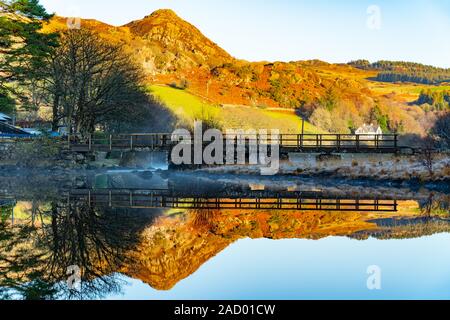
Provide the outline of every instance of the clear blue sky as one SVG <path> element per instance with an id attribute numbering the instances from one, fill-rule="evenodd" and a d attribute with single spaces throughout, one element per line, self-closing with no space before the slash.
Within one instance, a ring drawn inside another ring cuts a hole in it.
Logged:
<path id="1" fill-rule="evenodd" d="M 139 19 L 158 9 L 171 8 L 183 18 L 195 25 L 207 36 L 236 57 L 253 61 L 265 60 L 270 61 L 280 60 L 285 61 L 311 59 L 319 59 L 331 62 L 345 62 L 355 59 L 363 58 L 373 61 L 383 59 L 412 61 L 450 68 L 450 0 L 345 0 L 341 1 L 311 0 L 177 0 L 131 0 L 125 1 L 109 0 L 41 0 L 48 10 L 64 16 L 78 16 L 97 19 L 115 25 L 121 25 L 133 20 Z M 368 12 L 368 8 L 374 4 L 379 8 L 380 16 L 377 10 Z"/>

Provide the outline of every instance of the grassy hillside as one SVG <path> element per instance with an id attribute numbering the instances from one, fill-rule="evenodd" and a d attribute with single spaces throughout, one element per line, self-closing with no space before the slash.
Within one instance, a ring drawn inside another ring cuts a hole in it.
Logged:
<path id="1" fill-rule="evenodd" d="M 221 106 L 208 103 L 186 91 L 166 86 L 153 85 L 149 87 L 149 91 L 162 102 L 177 116 L 181 123 L 190 124 L 196 119 L 201 119 L 214 117 L 221 125 L 222 129 L 280 129 L 282 133 L 300 133 L 301 129 L 301 118 L 297 116 L 293 110 L 280 111 L 276 110 L 268 110 L 255 107 L 232 105 Z M 305 133 L 324 133 L 324 132 L 306 121 L 305 126 Z"/>
<path id="2" fill-rule="evenodd" d="M 395 94 L 395 98 L 399 101 L 407 103 L 417 100 L 420 94 L 424 90 L 430 90 L 434 92 L 450 91 L 450 86 L 441 85 L 441 86 L 424 85 L 420 84 L 406 83 L 402 83 L 370 82 L 369 85 L 370 89 L 376 94 L 382 95 Z"/>

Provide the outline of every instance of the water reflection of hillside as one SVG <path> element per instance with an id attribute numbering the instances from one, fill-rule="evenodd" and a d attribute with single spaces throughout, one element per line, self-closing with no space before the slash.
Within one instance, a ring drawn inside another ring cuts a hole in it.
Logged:
<path id="1" fill-rule="evenodd" d="M 352 237 L 359 239 L 365 239 L 372 237 L 382 240 L 397 239 L 406 239 L 417 238 L 445 232 L 450 233 L 450 222 L 449 218 L 433 217 L 428 216 L 424 217 L 415 217 L 399 219 L 393 218 L 382 218 L 369 221 L 376 224 L 378 228 L 374 230 L 366 230 L 355 233 Z"/>

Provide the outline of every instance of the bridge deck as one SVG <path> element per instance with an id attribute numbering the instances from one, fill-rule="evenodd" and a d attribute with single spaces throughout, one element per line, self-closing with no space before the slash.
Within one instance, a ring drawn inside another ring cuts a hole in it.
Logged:
<path id="1" fill-rule="evenodd" d="M 333 134 L 282 134 L 275 137 L 277 138 L 264 138 L 259 135 L 246 135 L 240 138 L 236 138 L 232 139 L 224 133 L 224 145 L 229 144 L 261 145 L 278 144 L 282 153 L 304 152 L 315 153 L 317 152 L 332 153 L 397 153 L 400 149 L 398 146 L 398 138 L 397 134 L 373 135 Z M 147 149 L 157 151 L 170 151 L 178 142 L 172 141 L 171 134 L 163 133 L 161 134 L 140 134 L 118 135 L 111 135 L 105 138 L 98 138 L 90 137 L 83 139 L 75 137 L 69 137 L 68 141 L 71 150 L 77 152 L 103 151 Z M 204 143 L 205 146 L 209 143 Z"/>

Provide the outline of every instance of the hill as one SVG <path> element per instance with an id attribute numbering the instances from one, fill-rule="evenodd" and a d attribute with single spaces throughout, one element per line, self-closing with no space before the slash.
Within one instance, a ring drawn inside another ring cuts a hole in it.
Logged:
<path id="1" fill-rule="evenodd" d="M 446 82 L 450 82 L 450 69 L 445 69 L 417 63 L 398 61 L 380 61 L 372 63 L 366 60 L 359 60 L 348 63 L 350 65 L 365 70 L 373 70 L 380 71 L 375 78 L 376 81 L 389 82 L 410 82 L 422 84 L 440 84 Z"/>
<path id="2" fill-rule="evenodd" d="M 211 68 L 234 60 L 228 53 L 203 35 L 198 29 L 189 23 L 181 19 L 171 10 L 159 10 L 141 20 L 134 21 L 124 26 L 124 28 L 128 28 L 133 35 L 141 37 L 144 46 L 151 48 L 152 55 L 142 57 L 148 62 L 152 60 L 156 68 L 159 72 L 164 71 L 176 71 L 181 69 L 207 66 Z"/>
<path id="3" fill-rule="evenodd" d="M 382 122 L 384 131 L 392 131 L 423 134 L 431 124 L 422 108 L 411 104 L 419 98 L 420 92 L 436 87 L 422 84 L 412 89 L 404 84 L 393 84 L 386 85 L 382 82 L 370 80 L 378 77 L 379 71 L 373 67 L 364 68 L 360 65 L 332 64 L 316 60 L 310 61 L 276 62 L 250 62 L 234 58 L 212 41 L 203 35 L 196 27 L 180 18 L 172 10 L 159 10 L 141 19 L 131 22 L 123 26 L 111 26 L 95 20 L 82 20 L 82 28 L 91 29 L 110 41 L 123 44 L 124 48 L 142 68 L 147 78 L 148 85 L 169 85 L 187 90 L 205 102 L 215 105 L 228 105 L 247 106 L 259 109 L 280 108 L 295 109 L 323 131 L 348 133 L 364 123 Z M 50 24 L 46 26 L 47 30 L 67 30 L 66 19 L 59 17 L 55 17 Z"/>
<path id="4" fill-rule="evenodd" d="M 184 90 L 164 86 L 152 85 L 148 90 L 172 111 L 183 126 L 189 126 L 195 120 L 201 120 L 212 121 L 223 129 L 278 129 L 282 128 L 282 133 L 299 133 L 302 125 L 301 118 L 297 116 L 293 110 L 263 109 L 256 107 L 233 105 L 218 105 L 206 102 L 200 98 Z M 324 133 L 324 131 L 307 122 L 305 124 L 305 133 L 309 134 Z"/>

